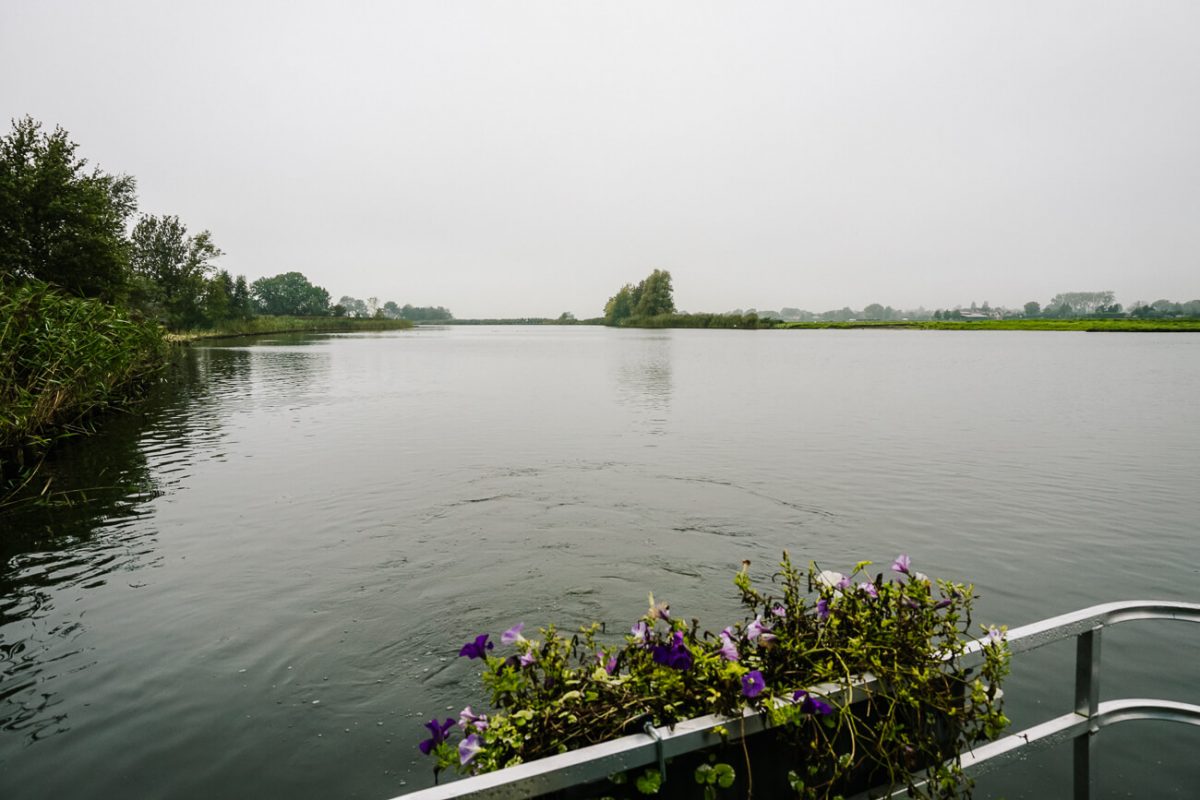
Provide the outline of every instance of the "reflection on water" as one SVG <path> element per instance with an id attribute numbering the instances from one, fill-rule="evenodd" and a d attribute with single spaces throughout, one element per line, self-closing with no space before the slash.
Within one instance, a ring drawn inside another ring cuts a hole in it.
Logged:
<path id="1" fill-rule="evenodd" d="M 78 642 L 86 628 L 87 596 L 113 583 L 136 590 L 146 585 L 139 572 L 162 564 L 152 518 L 154 502 L 186 488 L 193 465 L 202 460 L 221 461 L 232 444 L 228 402 L 232 397 L 265 408 L 295 405 L 307 394 L 327 391 L 328 356 L 290 347 L 251 349 L 225 346 L 190 349 L 178 358 L 168 381 L 152 389 L 143 403 L 131 411 L 110 416 L 95 437 L 64 442 L 49 456 L 43 469 L 58 500 L 45 506 L 23 506 L 4 516 L 0 543 L 0 730 L 18 733 L 30 743 L 71 727 L 56 681 L 65 669 L 75 673 L 94 665 Z M 288 345 L 311 343 L 312 337 Z"/>
<path id="2" fill-rule="evenodd" d="M 634 429 L 639 434 L 658 436 L 666 434 L 669 421 L 672 389 L 671 331 L 622 331 L 625 336 L 622 342 L 615 372 L 615 385 L 619 402 L 635 410 Z"/>

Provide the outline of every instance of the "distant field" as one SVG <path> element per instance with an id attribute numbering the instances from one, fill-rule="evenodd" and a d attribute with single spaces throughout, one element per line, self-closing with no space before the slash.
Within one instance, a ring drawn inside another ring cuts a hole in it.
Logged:
<path id="1" fill-rule="evenodd" d="M 181 332 L 170 336 L 173 341 L 191 341 L 201 339 L 225 338 L 241 336 L 304 332 L 350 332 L 410 329 L 415 324 L 408 320 L 348 318 L 344 317 L 316 317 L 260 316 L 245 320 L 228 321 L 215 328 Z"/>
<path id="2" fill-rule="evenodd" d="M 828 329 L 895 328 L 929 330 L 1022 330 L 1045 331 L 1122 332 L 1200 332 L 1200 319 L 1160 319 L 1152 320 L 1130 319 L 1031 319 L 964 321 L 865 321 L 843 322 L 781 322 L 774 327 L 786 329 Z"/>

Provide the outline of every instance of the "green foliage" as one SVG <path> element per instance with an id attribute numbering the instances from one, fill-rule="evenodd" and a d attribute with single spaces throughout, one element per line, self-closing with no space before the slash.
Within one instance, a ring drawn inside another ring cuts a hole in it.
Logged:
<path id="1" fill-rule="evenodd" d="M 715 800 L 718 796 L 718 789 L 727 789 L 732 786 L 736 778 L 736 773 L 730 765 L 725 763 L 718 763 L 714 764 L 702 764 L 695 770 L 694 777 L 695 781 L 703 787 L 704 800 Z"/>
<path id="2" fill-rule="evenodd" d="M 605 305 L 605 325 L 619 325 L 632 318 L 647 318 L 673 313 L 675 309 L 670 271 L 656 269 L 635 287 L 631 284 L 625 284 Z"/>
<path id="3" fill-rule="evenodd" d="M 405 304 L 400 310 L 399 314 L 399 318 L 415 321 L 446 321 L 454 318 L 449 310 L 441 306 L 433 307 L 415 307 L 409 304 Z"/>
<path id="4" fill-rule="evenodd" d="M 208 230 L 190 236 L 178 217 L 145 215 L 138 221 L 131 235 L 130 265 L 134 278 L 138 304 L 155 315 L 169 328 L 175 330 L 198 325 L 206 321 L 206 312 L 220 314 L 219 318 L 228 318 L 232 304 L 233 283 L 228 273 L 221 273 L 218 281 L 210 284 L 207 278 L 214 268 L 211 261 L 223 254 L 212 242 Z"/>
<path id="5" fill-rule="evenodd" d="M 406 320 L 378 319 L 363 319 L 333 316 L 321 317 L 260 316 L 245 318 L 234 318 L 191 330 L 173 334 L 171 338 L 177 341 L 190 341 L 200 339 L 287 333 L 347 332 L 360 332 L 411 329 L 414 324 Z"/>
<path id="6" fill-rule="evenodd" d="M 0 502 L 11 494 L 37 465 L 42 455 L 55 440 L 87 431 L 93 413 L 126 402 L 138 386 L 156 378 L 167 362 L 168 347 L 160 329 L 155 323 L 138 319 L 124 311 L 98 301 L 68 296 L 39 281 L 15 286 L 0 283 L 0 484 Z"/>
<path id="7" fill-rule="evenodd" d="M 620 322 L 620 327 L 630 327 L 655 329 L 678 328 L 749 329 L 747 330 L 775 327 L 776 321 L 761 319 L 753 312 L 744 314 L 731 313 L 727 314 L 696 313 L 690 314 L 671 313 L 661 314 L 651 317 L 630 317 Z"/>
<path id="8" fill-rule="evenodd" d="M 471 746 L 469 759 L 451 747 L 438 757 L 437 767 L 485 772 L 638 732 L 647 720 L 658 727 L 712 712 L 737 719 L 746 705 L 769 715 L 772 724 L 791 733 L 805 778 L 792 781 L 803 798 L 829 797 L 855 779 L 906 787 L 916 797 L 969 797 L 972 785 L 962 777 L 957 755 L 976 741 L 998 734 L 1006 725 L 997 689 L 1008 668 L 1008 651 L 999 632 L 992 630 L 983 646 L 983 665 L 974 673 L 961 659 L 972 638 L 972 586 L 931 579 L 909 570 L 908 558 L 896 559 L 896 581 L 866 572 L 871 562 L 859 562 L 849 576 L 793 566 L 786 552 L 769 589 L 755 587 L 746 564 L 734 579 L 748 617 L 716 635 L 675 617 L 665 603 L 654 603 L 622 641 L 604 640 L 598 623 L 567 637 L 550 624 L 534 639 L 525 639 L 518 624 L 501 638 L 513 647 L 509 655 L 491 655 L 482 635 L 462 653 L 484 660 L 483 682 L 496 712 L 485 720 L 464 715 L 460 723 Z M 713 789 L 733 783 L 734 774 L 714 767 L 696 772 L 697 781 Z M 875 677 L 865 704 L 847 705 L 841 701 L 867 672 Z"/>
<path id="9" fill-rule="evenodd" d="M 86 169 L 87 161 L 76 156 L 77 146 L 60 127 L 48 134 L 30 116 L 13 122 L 11 133 L 0 140 L 0 279 L 46 281 L 74 294 L 114 301 L 125 294 L 127 275 L 126 224 L 135 207 L 135 182 L 131 177 L 106 174 L 97 168 Z"/>
<path id="10" fill-rule="evenodd" d="M 1078 317 L 1092 315 L 1114 305 L 1114 291 L 1101 291 L 1099 292 L 1066 292 L 1055 295 L 1046 305 L 1047 312 L 1053 310 L 1055 315 L 1061 317 Z"/>
<path id="11" fill-rule="evenodd" d="M 786 322 L 777 324 L 773 327 L 788 329 L 828 329 L 883 328 L 932 330 L 1017 330 L 1040 331 L 1119 332 L 1200 332 L 1200 319 L 1170 318 L 1166 319 L 1112 318 L 1068 319 L 1050 319 L 1042 317 L 1034 319 L 1013 319 L 970 321 L 955 320 L 948 318 L 944 320 L 879 322 L 864 321 L 848 323 L 840 322 Z"/>
<path id="12" fill-rule="evenodd" d="M 638 792 L 644 795 L 653 795 L 658 793 L 662 785 L 662 778 L 659 772 L 652 770 L 646 770 L 636 778 L 635 785 Z"/>
<path id="13" fill-rule="evenodd" d="M 330 309 L 328 292 L 324 288 L 312 285 L 303 274 L 294 271 L 267 278 L 262 278 L 252 283 L 250 289 L 260 312 L 269 315 L 319 316 L 328 314 Z"/>

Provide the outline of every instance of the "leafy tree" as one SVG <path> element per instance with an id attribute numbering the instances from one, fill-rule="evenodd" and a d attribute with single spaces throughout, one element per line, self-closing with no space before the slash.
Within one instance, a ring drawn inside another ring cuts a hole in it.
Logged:
<path id="1" fill-rule="evenodd" d="M 676 309 L 673 298 L 670 271 L 656 269 L 638 285 L 636 292 L 636 301 L 634 311 L 635 316 L 646 317 L 666 313 L 673 313 Z"/>
<path id="2" fill-rule="evenodd" d="M 622 321 L 632 316 L 634 312 L 635 302 L 633 296 L 635 289 L 632 284 L 626 284 L 618 290 L 617 294 L 610 298 L 605 306 L 605 325 L 617 325 Z"/>
<path id="3" fill-rule="evenodd" d="M 624 285 L 605 305 L 605 323 L 609 325 L 618 325 L 623 321 L 632 317 L 648 317 L 675 312 L 670 271 L 656 269 L 636 286 L 629 284 Z"/>
<path id="4" fill-rule="evenodd" d="M 1024 304 L 1024 312 L 1026 317 L 1037 317 L 1041 312 L 1041 308 L 1039 303 L 1035 301 L 1029 301 Z"/>
<path id="5" fill-rule="evenodd" d="M 390 319 L 399 319 L 401 316 L 401 308 L 393 301 L 384 302 L 383 309 L 384 316 Z"/>
<path id="6" fill-rule="evenodd" d="M 269 315 L 321 316 L 329 313 L 329 294 L 324 288 L 311 284 L 303 274 L 294 271 L 267 278 L 262 278 L 252 283 L 250 289 L 260 312 Z"/>
<path id="7" fill-rule="evenodd" d="M 449 310 L 440 306 L 436 307 L 415 307 L 407 303 L 400 311 L 400 318 L 416 321 L 440 321 L 454 319 Z"/>
<path id="8" fill-rule="evenodd" d="M 204 315 L 209 322 L 214 322 L 229 319 L 235 315 L 232 302 L 234 287 L 234 279 L 226 270 L 219 270 L 207 283 L 204 293 L 203 308 Z"/>
<path id="9" fill-rule="evenodd" d="M 235 281 L 231 299 L 232 310 L 238 318 L 248 318 L 254 315 L 254 302 L 244 275 L 238 275 Z"/>
<path id="10" fill-rule="evenodd" d="M 213 268 L 211 261 L 223 254 L 212 242 L 210 233 L 206 230 L 191 237 L 176 215 L 159 217 L 147 215 L 138 220 L 130 239 L 130 265 L 134 278 L 138 298 L 169 327 L 176 329 L 201 324 L 204 320 L 202 302 L 206 295 L 206 279 Z M 232 286 L 228 295 L 232 298 Z"/>
<path id="11" fill-rule="evenodd" d="M 863 318 L 869 320 L 881 320 L 885 318 L 885 310 L 883 306 L 877 303 L 867 305 L 863 310 L 862 313 Z"/>
<path id="12" fill-rule="evenodd" d="M 136 206 L 134 179 L 128 176 L 113 176 L 96 168 L 86 169 L 87 161 L 76 156 L 77 146 L 59 126 L 51 133 L 42 132 L 41 124 L 28 117 L 12 122 L 12 131 L 0 141 L 0 275 L 22 280 L 35 279 L 55 284 L 72 293 L 112 300 L 125 295 L 128 259 L 125 228 Z"/>
<path id="13" fill-rule="evenodd" d="M 1056 308 L 1059 317 L 1086 316 L 1096 313 L 1103 306 L 1114 304 L 1114 291 L 1102 291 L 1100 292 L 1067 292 L 1056 295 L 1047 305 L 1047 309 Z"/>
<path id="14" fill-rule="evenodd" d="M 370 316 L 367 305 L 364 301 L 350 296 L 342 296 L 337 303 L 345 308 L 345 315 L 353 317 L 366 317 Z"/>

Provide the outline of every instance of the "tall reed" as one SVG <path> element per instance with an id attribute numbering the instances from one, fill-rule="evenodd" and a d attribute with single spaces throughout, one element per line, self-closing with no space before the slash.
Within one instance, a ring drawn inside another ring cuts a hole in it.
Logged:
<path id="1" fill-rule="evenodd" d="M 24 472 L 34 467 L 50 444 L 58 439 L 87 431 L 94 413 L 127 402 L 148 382 L 157 378 L 165 367 L 170 347 L 157 323 L 139 318 L 125 310 L 93 300 L 68 296 L 43 283 L 34 282 L 18 285 L 0 283 L 0 504 Z"/>

